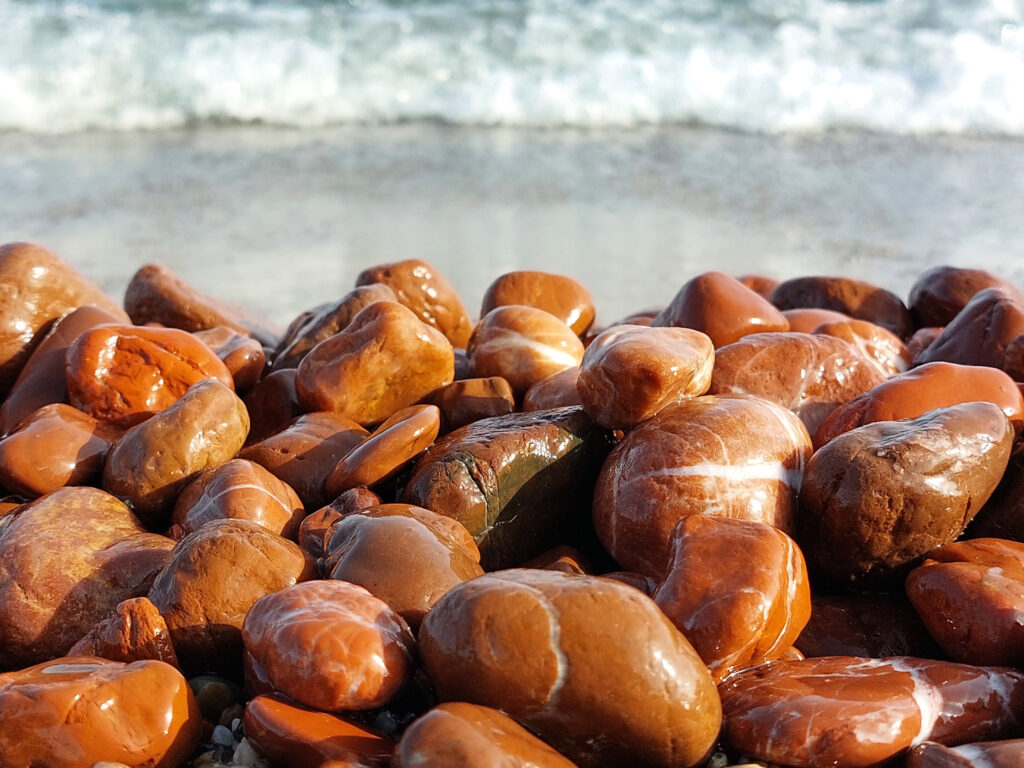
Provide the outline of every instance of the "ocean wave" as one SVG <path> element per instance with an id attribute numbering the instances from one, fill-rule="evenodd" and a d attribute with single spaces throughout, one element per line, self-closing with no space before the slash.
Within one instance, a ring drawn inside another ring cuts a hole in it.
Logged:
<path id="1" fill-rule="evenodd" d="M 168 128 L 208 122 L 254 122 L 297 127 L 432 120 L 464 125 L 554 127 L 623 127 L 645 124 L 695 123 L 753 132 L 812 132 L 845 128 L 901 134 L 937 133 L 1024 136 L 1024 0 L 876 0 L 733 0 L 368 0 L 287 2 L 255 0 L 0 0 L 0 130 L 60 133 L 92 129 L 130 130 Z"/>

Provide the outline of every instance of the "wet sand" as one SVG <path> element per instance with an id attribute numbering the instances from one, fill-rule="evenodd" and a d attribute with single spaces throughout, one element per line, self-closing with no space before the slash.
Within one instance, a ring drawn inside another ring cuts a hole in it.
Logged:
<path id="1" fill-rule="evenodd" d="M 415 257 L 431 260 L 455 285 L 473 313 L 492 278 L 511 269 L 535 267 L 581 278 L 594 294 L 601 323 L 669 300 L 685 279 L 708 269 L 776 275 L 840 274 L 869 279 L 904 294 L 919 271 L 940 263 L 985 267 L 1024 285 L 1024 230 L 1019 216 L 1024 193 L 1024 142 L 953 138 L 920 139 L 883 136 L 766 137 L 686 128 L 591 132 L 448 128 L 429 124 L 308 130 L 228 127 L 169 132 L 51 136 L 0 134 L 0 241 L 31 240 L 47 245 L 119 297 L 133 271 L 146 261 L 162 262 L 206 292 L 237 301 L 283 325 L 300 310 L 347 293 L 360 269 L 375 263 Z"/>

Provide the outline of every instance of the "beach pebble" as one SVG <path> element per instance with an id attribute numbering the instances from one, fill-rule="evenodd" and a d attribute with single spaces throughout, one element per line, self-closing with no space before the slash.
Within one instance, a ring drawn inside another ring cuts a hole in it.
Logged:
<path id="1" fill-rule="evenodd" d="M 713 394 L 748 393 L 768 399 L 794 412 L 806 426 L 809 434 L 814 434 L 822 422 L 836 407 L 869 390 L 884 380 L 885 376 L 856 349 L 845 341 L 831 336 L 796 333 L 752 334 L 716 351 L 714 368 L 708 393 Z"/>
<path id="2" fill-rule="evenodd" d="M 380 768 L 386 766 L 394 747 L 393 742 L 360 726 L 328 713 L 311 710 L 272 696 L 259 695 L 250 700 L 245 706 L 244 727 L 246 738 L 276 765 L 286 765 L 290 768 L 322 768 L 333 760 L 359 767 Z"/>
<path id="3" fill-rule="evenodd" d="M 96 656 L 115 661 L 128 662 L 148 659 L 159 660 L 177 668 L 178 662 L 166 623 L 153 603 L 147 597 L 137 597 L 122 601 L 116 606 L 112 613 L 87 632 L 66 654 L 74 656 Z"/>
<path id="4" fill-rule="evenodd" d="M 107 423 L 99 421 L 63 402 L 44 406 L 27 416 L 14 431 L 0 441 L 0 485 L 30 498 L 40 496 L 65 486 L 90 484 L 99 479 L 110 444 L 120 438 L 121 430 Z"/>
<path id="5" fill-rule="evenodd" d="M 918 327 L 945 326 L 958 314 L 977 293 L 990 288 L 997 288 L 1024 302 L 1024 296 L 1016 287 L 987 270 L 942 266 L 938 266 L 925 271 L 918 276 L 909 292 L 908 306 Z"/>
<path id="6" fill-rule="evenodd" d="M 366 488 L 354 488 L 342 493 L 328 504 L 305 517 L 299 526 L 298 541 L 301 548 L 310 554 L 313 559 L 318 561 L 326 555 L 327 544 L 332 534 L 334 524 L 348 514 L 380 504 L 381 500 L 376 494 Z"/>
<path id="7" fill-rule="evenodd" d="M 570 277 L 538 271 L 521 270 L 507 273 L 497 278 L 484 293 L 480 313 L 481 318 L 499 306 L 525 305 L 546 311 L 565 323 L 578 336 L 585 334 L 594 321 L 595 307 L 589 290 L 581 283 Z"/>
<path id="8" fill-rule="evenodd" d="M 577 389 L 577 384 L 581 368 L 576 365 L 553 374 L 531 385 L 522 398 L 522 411 L 532 411 L 583 405 Z"/>
<path id="9" fill-rule="evenodd" d="M 654 597 L 659 608 L 691 642 L 718 683 L 733 672 L 781 657 L 794 643 L 811 614 L 810 588 L 804 559 L 795 542 L 782 531 L 760 522 L 695 515 L 683 519 L 674 529 L 670 545 L 672 557 L 666 578 Z"/>
<path id="10" fill-rule="evenodd" d="M 581 551 L 574 547 L 566 545 L 559 545 L 525 562 L 522 567 L 561 571 L 566 573 L 583 574 L 592 574 L 596 573 L 594 566 L 590 564 L 589 559 Z"/>
<path id="11" fill-rule="evenodd" d="M 758 521 L 792 533 L 796 522 L 797 498 L 804 466 L 811 453 L 810 440 L 801 422 L 789 411 L 765 399 L 748 395 L 700 396 L 668 407 L 627 434 L 611 453 L 601 471 L 594 494 L 593 523 L 605 548 L 622 567 L 661 579 L 665 574 L 671 558 L 670 542 L 673 529 L 685 516 L 699 514 Z"/>
<path id="12" fill-rule="evenodd" d="M 389 478 L 410 462 L 414 460 L 434 442 L 440 430 L 441 421 L 439 409 L 433 405 L 420 404 L 407 407 L 396 412 L 384 422 L 365 440 L 340 459 L 326 479 L 326 489 L 329 496 L 335 496 L 351 488 L 372 486 Z"/>
<path id="13" fill-rule="evenodd" d="M 211 521 L 176 544 L 166 565 L 156 577 L 148 596 L 164 618 L 183 669 L 234 672 L 241 669 L 242 624 L 248 610 L 259 598 L 314 577 L 314 563 L 296 544 L 270 532 L 258 524 L 245 520 L 220 519 Z"/>
<path id="14" fill-rule="evenodd" d="M 34 664 L 62 655 L 93 626 L 110 615 L 122 600 L 145 594 L 157 573 L 167 563 L 173 542 L 168 538 L 147 532 L 125 504 L 109 494 L 95 488 L 73 487 L 52 492 L 4 517 L 0 529 L 0 669 L 11 669 Z"/>
<path id="15" fill-rule="evenodd" d="M 906 344 L 907 353 L 911 361 L 912 365 L 917 365 L 924 351 L 942 334 L 944 327 L 921 327 L 910 338 Z"/>
<path id="16" fill-rule="evenodd" d="M 806 307 L 786 310 L 781 313 L 787 320 L 791 332 L 811 333 L 823 324 L 849 322 L 852 318 L 845 313 L 827 309 L 811 308 Z"/>
<path id="17" fill-rule="evenodd" d="M 305 581 L 268 595 L 255 602 L 245 618 L 242 636 L 251 662 L 275 689 L 303 705 L 327 711 L 367 710 L 382 706 L 406 683 L 412 673 L 414 640 L 405 622 L 388 605 L 361 586 L 343 581 Z"/>
<path id="18" fill-rule="evenodd" d="M 715 361 L 715 352 L 710 338 L 702 332 L 680 327 L 648 327 L 623 325 L 611 328 L 598 335 L 587 348 L 583 358 L 577 382 L 577 392 L 586 412 L 595 422 L 609 429 L 628 429 L 650 418 L 670 404 L 706 393 Z"/>
<path id="19" fill-rule="evenodd" d="M 248 415 L 243 403 L 228 386 L 215 379 L 206 379 L 195 384 L 177 401 L 165 410 L 128 430 L 109 450 L 103 473 L 103 487 L 111 493 L 128 500 L 136 514 L 149 524 L 164 528 L 180 491 L 204 469 L 221 466 L 235 456 L 243 444 L 249 428 Z"/>
<path id="20" fill-rule="evenodd" d="M 438 389 L 425 398 L 423 402 L 436 406 L 440 410 L 441 420 L 441 433 L 447 433 L 478 420 L 512 413 L 515 409 L 515 397 L 510 385 L 504 378 L 495 376 L 484 378 L 468 378 L 455 381 Z"/>
<path id="21" fill-rule="evenodd" d="M 983 742 L 950 747 L 931 742 L 915 746 L 907 755 L 906 768 L 1021 768 L 1024 764 L 1024 739 L 1008 739 L 1010 740 Z"/>
<path id="22" fill-rule="evenodd" d="M 250 417 L 250 432 L 247 438 L 248 444 L 258 442 L 284 429 L 291 421 L 304 413 L 304 409 L 298 400 L 295 387 L 296 372 L 295 368 L 272 372 L 260 380 L 243 398 Z"/>
<path id="23" fill-rule="evenodd" d="M 845 314 L 855 319 L 866 320 L 883 327 L 902 339 L 908 337 L 914 328 L 909 312 L 901 299 L 891 292 L 867 282 L 845 277 L 817 276 L 806 276 L 783 281 L 772 291 L 771 302 L 781 310 L 800 308 L 814 308 L 834 310 Z"/>
<path id="24" fill-rule="evenodd" d="M 815 334 L 831 336 L 842 339 L 859 351 L 864 359 L 875 366 L 885 378 L 894 376 L 907 370 L 911 362 L 911 358 L 902 340 L 886 329 L 864 320 L 845 320 L 847 321 L 825 323 L 812 330 Z"/>
<path id="25" fill-rule="evenodd" d="M 913 420 L 875 422 L 840 435 L 815 453 L 804 472 L 800 501 L 801 510 L 798 540 L 811 569 L 838 582 L 885 582 L 901 576 L 916 559 L 957 538 L 995 489 L 1008 463 L 1014 432 L 1002 409 L 992 403 L 972 402 L 931 411 Z"/>
<path id="26" fill-rule="evenodd" d="M 651 321 L 651 326 L 686 328 L 700 332 L 709 337 L 715 348 L 730 344 L 742 337 L 753 333 L 786 331 L 790 329 L 788 321 L 769 301 L 734 278 L 721 272 L 711 271 L 695 277 L 683 285 L 670 304 Z"/>
<path id="27" fill-rule="evenodd" d="M 420 649 L 425 669 L 443 701 L 465 701 L 500 709 L 580 766 L 618 765 L 695 766 L 708 756 L 717 739 L 722 712 L 712 679 L 696 652 L 649 598 L 632 588 L 607 579 L 549 571 L 522 569 L 488 574 L 455 587 L 427 614 L 419 632 Z"/>
<path id="28" fill-rule="evenodd" d="M 557 544 L 577 542 L 588 530 L 590 496 L 589 489 L 609 448 L 606 434 L 578 407 L 519 413 L 477 421 L 439 439 L 417 463 L 404 491 L 402 500 L 452 518 L 467 528 L 479 546 L 485 571 L 519 564 Z"/>
<path id="29" fill-rule="evenodd" d="M 179 495 L 172 511 L 170 537 L 178 539 L 198 529 L 209 520 L 222 518 L 245 519 L 259 524 L 276 534 L 294 540 L 304 516 L 304 507 L 293 489 L 259 464 L 237 457 L 218 467 L 202 471 Z"/>
<path id="30" fill-rule="evenodd" d="M 193 332 L 194 336 L 208 346 L 226 366 L 233 379 L 235 391 L 242 395 L 252 388 L 263 372 L 266 365 L 266 355 L 263 347 L 258 340 L 247 334 L 239 332 L 226 326 L 218 326 L 208 330 Z"/>
<path id="31" fill-rule="evenodd" d="M 931 551 L 923 563 L 910 573 L 905 584 L 906 593 L 926 626 L 943 650 L 954 660 L 974 664 L 1024 666 L 1024 544 L 1000 539 L 983 538 L 952 543 Z"/>
<path id="32" fill-rule="evenodd" d="M 453 381 L 454 363 L 452 346 L 440 331 L 420 321 L 412 311 L 395 302 L 378 301 L 362 309 L 345 329 L 317 345 L 301 360 L 296 379 L 296 390 L 299 400 L 309 410 L 331 411 L 366 426 L 380 423 L 402 408 L 414 404 L 438 388 Z"/>
<path id="33" fill-rule="evenodd" d="M 1007 668 L 979 667 L 905 657 L 878 659 L 854 657 L 823 657 L 798 661 L 777 661 L 738 673 L 719 686 L 723 709 L 723 741 L 730 747 L 748 755 L 774 763 L 811 768 L 830 766 L 874 766 L 927 739 L 952 744 L 1005 737 L 1015 732 L 1024 716 L 1024 673 Z"/>
<path id="34" fill-rule="evenodd" d="M 506 715 L 493 708 L 464 702 L 446 702 L 428 711 L 405 731 L 392 759 L 392 768 L 508 768 L 574 768 L 575 764 L 557 752 Z"/>
<path id="35" fill-rule="evenodd" d="M 86 305 L 93 305 L 125 322 L 128 318 L 117 304 L 103 293 L 98 286 L 81 275 L 55 254 L 40 246 L 22 242 L 0 244 L 0 395 L 6 395 L 35 347 L 49 330 L 54 321 L 71 311 Z"/>
<path id="36" fill-rule="evenodd" d="M 775 278 L 761 274 L 746 274 L 737 278 L 739 282 L 765 299 L 770 299 L 771 293 L 780 281 Z"/>
<path id="37" fill-rule="evenodd" d="M 201 720 L 190 688 L 178 670 L 160 661 L 144 660 L 128 664 L 85 656 L 57 658 L 29 668 L 0 675 L 0 709 L 3 713 L 3 726 L 0 730 L 0 764 L 14 768 L 25 766 L 45 766 L 49 768 L 80 768 L 110 760 L 134 768 L 176 768 L 184 763 L 199 743 Z"/>
<path id="38" fill-rule="evenodd" d="M 423 322 L 441 332 L 449 341 L 453 347 L 465 349 L 472 330 L 472 323 L 459 296 L 451 284 L 434 266 L 423 260 L 412 259 L 404 261 L 379 265 L 366 269 L 359 274 L 356 280 L 356 287 L 380 283 L 384 284 L 393 290 L 399 303 L 407 307 Z"/>
<path id="39" fill-rule="evenodd" d="M 85 331 L 67 350 L 66 369 L 70 404 L 100 420 L 108 421 L 122 428 L 133 426 L 168 408 L 179 400 L 193 384 L 214 378 L 233 391 L 234 385 L 230 372 L 211 349 L 191 334 L 178 329 L 122 326 L 102 326 Z"/>
<path id="40" fill-rule="evenodd" d="M 483 317 L 475 328 L 467 346 L 467 353 L 472 373 L 476 377 L 500 376 L 508 382 L 517 396 L 521 396 L 534 384 L 559 371 L 580 365 L 584 351 L 583 343 L 562 320 L 541 309 L 522 305 L 508 305 L 496 308 Z"/>
<path id="41" fill-rule="evenodd" d="M 326 549 L 324 572 L 328 577 L 362 586 L 393 609 L 416 631 L 424 616 L 437 601 L 454 586 L 482 574 L 479 552 L 469 532 L 455 520 L 418 507 L 402 504 L 384 504 L 351 513 L 334 523 Z"/>

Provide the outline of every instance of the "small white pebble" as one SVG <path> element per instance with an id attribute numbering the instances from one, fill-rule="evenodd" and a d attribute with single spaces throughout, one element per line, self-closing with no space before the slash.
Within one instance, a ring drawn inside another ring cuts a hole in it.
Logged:
<path id="1" fill-rule="evenodd" d="M 234 745 L 235 741 L 232 732 L 227 728 L 221 725 L 217 725 L 214 729 L 212 737 L 212 743 L 221 746 L 229 747 Z"/>
<path id="2" fill-rule="evenodd" d="M 232 732 L 238 734 L 241 723 L 241 718 L 234 718 L 231 723 L 231 727 L 230 728 Z"/>

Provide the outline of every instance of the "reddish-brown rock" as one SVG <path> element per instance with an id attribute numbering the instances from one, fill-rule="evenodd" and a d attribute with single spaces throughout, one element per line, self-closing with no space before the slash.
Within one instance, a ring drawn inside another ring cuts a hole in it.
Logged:
<path id="1" fill-rule="evenodd" d="M 162 662 L 149 660 L 126 664 L 88 656 L 61 657 L 14 673 L 0 674 L 0 710 L 3 714 L 3 726 L 0 730 L 0 764 L 13 768 L 42 765 L 48 768 L 77 768 L 114 762 L 133 768 L 176 768 L 191 756 L 200 739 L 201 720 L 196 702 L 187 683 L 178 670 Z"/>
<path id="2" fill-rule="evenodd" d="M 454 360 L 452 346 L 441 332 L 419 321 L 412 311 L 395 302 L 378 301 L 361 310 L 344 330 L 314 347 L 301 361 L 296 378 L 296 389 L 299 400 L 310 410 L 330 411 L 351 419 L 365 426 L 380 423 L 402 408 L 412 405 L 454 379 Z"/>
<path id="3" fill-rule="evenodd" d="M 440 388 L 425 398 L 424 402 L 438 407 L 441 415 L 441 433 L 447 433 L 480 419 L 509 414 L 515 410 L 515 397 L 511 387 L 506 380 L 500 377 L 460 379 Z"/>
<path id="4" fill-rule="evenodd" d="M 166 564 L 173 541 L 147 532 L 122 502 L 97 488 L 72 487 L 48 494 L 3 518 L 0 528 L 0 669 L 18 668 L 62 655 L 80 638 L 123 600 L 145 594 L 158 571 Z"/>
<path id="5" fill-rule="evenodd" d="M 343 517 L 357 511 L 379 505 L 382 501 L 376 494 L 366 488 L 353 488 L 341 494 L 329 504 L 305 517 L 299 526 L 298 541 L 301 548 L 310 554 L 313 559 L 318 561 L 326 555 L 327 545 L 333 531 L 334 524 Z"/>
<path id="6" fill-rule="evenodd" d="M 1002 741 L 983 742 L 952 747 L 948 747 L 934 743 L 921 744 L 909 751 L 905 768 L 1024 768 L 1024 739 L 1010 739 Z"/>
<path id="7" fill-rule="evenodd" d="M 648 419 L 670 404 L 706 393 L 715 361 L 715 352 L 710 338 L 703 333 L 682 327 L 648 327 L 624 325 L 611 328 L 599 334 L 587 348 L 583 358 L 577 383 L 577 392 L 585 410 L 594 421 L 608 429 L 626 429 Z"/>
<path id="8" fill-rule="evenodd" d="M 226 326 L 218 326 L 208 330 L 194 332 L 194 336 L 208 346 L 225 365 L 232 377 L 235 390 L 241 394 L 251 389 L 263 372 L 266 365 L 266 355 L 263 347 L 258 340 L 247 334 L 239 332 Z"/>
<path id="9" fill-rule="evenodd" d="M 211 349 L 191 334 L 177 329 L 130 326 L 101 326 L 84 332 L 67 350 L 66 367 L 70 404 L 97 418 L 127 429 L 166 409 L 179 400 L 193 384 L 214 378 L 233 390 L 234 384 L 230 372 Z"/>
<path id="10" fill-rule="evenodd" d="M 839 323 L 846 322 L 852 319 L 848 314 L 832 310 L 815 308 L 798 308 L 786 310 L 782 313 L 789 323 L 790 332 L 812 333 L 815 329 L 826 323 Z"/>
<path id="11" fill-rule="evenodd" d="M 908 306 L 918 326 L 944 326 L 952 320 L 976 294 L 985 289 L 997 288 L 1024 301 L 1024 295 L 1013 285 L 986 270 L 941 266 L 924 271 L 911 287 L 908 299 Z"/>
<path id="12" fill-rule="evenodd" d="M 522 411 L 532 411 L 583 405 L 576 388 L 580 372 L 580 365 L 560 371 L 537 382 L 530 387 L 523 396 L 522 405 Z"/>
<path id="13" fill-rule="evenodd" d="M 855 319 L 866 320 L 881 326 L 902 338 L 907 338 L 914 329 L 909 311 L 899 297 L 888 291 L 866 282 L 844 277 L 809 276 L 787 280 L 779 284 L 772 292 L 771 301 L 778 309 L 811 308 L 829 309 L 844 313 Z"/>
<path id="14" fill-rule="evenodd" d="M 67 653 L 72 656 L 96 656 L 114 661 L 129 662 L 149 659 L 162 661 L 177 668 L 178 662 L 165 621 L 151 601 L 145 597 L 137 597 L 123 601 L 116 606 L 112 614 L 101 621 L 82 637 Z"/>
<path id="15" fill-rule="evenodd" d="M 792 413 L 767 400 L 746 395 L 704 396 L 670 406 L 626 435 L 604 463 L 594 494 L 593 519 L 595 528 L 606 549 L 624 568 L 662 579 L 670 560 L 670 541 L 673 528 L 687 515 L 701 514 L 758 521 L 792 533 L 796 523 L 797 495 L 805 462 L 810 458 L 810 440 L 802 424 Z"/>
<path id="16" fill-rule="evenodd" d="M 842 339 L 858 350 L 865 359 L 876 367 L 884 377 L 891 377 L 907 370 L 912 361 L 905 345 L 899 338 L 885 328 L 863 320 L 848 320 L 843 322 L 825 323 L 814 329 L 813 333 L 831 336 Z"/>
<path id="17" fill-rule="evenodd" d="M 758 274 L 747 274 L 737 278 L 739 282 L 765 299 L 770 299 L 771 293 L 778 284 L 779 280 L 769 276 Z"/>
<path id="18" fill-rule="evenodd" d="M 250 432 L 246 442 L 256 443 L 282 430 L 294 419 L 302 415 L 304 410 L 298 399 L 295 387 L 296 369 L 286 369 L 271 373 L 260 380 L 243 399 L 250 417 Z"/>
<path id="19" fill-rule="evenodd" d="M 510 718 L 493 708 L 462 702 L 447 702 L 431 709 L 407 728 L 394 752 L 392 768 L 521 768 L 574 768 L 575 764 L 561 755 Z"/>
<path id="20" fill-rule="evenodd" d="M 424 665 L 442 700 L 471 702 L 502 710 L 581 766 L 615 765 L 690 766 L 700 764 L 717 740 L 720 723 L 720 704 L 708 671 L 688 642 L 648 598 L 635 589 L 605 578 L 524 569 L 488 574 L 455 587 L 429 612 L 420 629 L 419 642 Z"/>
<path id="21" fill-rule="evenodd" d="M 406 683 L 412 673 L 414 640 L 405 622 L 385 603 L 360 586 L 342 581 L 308 581 L 266 596 L 255 602 L 245 617 L 243 636 L 246 650 L 260 674 L 278 690 L 301 704 L 327 711 L 367 710 L 382 706 Z"/>
<path id="22" fill-rule="evenodd" d="M 569 326 L 576 335 L 581 336 L 590 328 L 595 316 L 595 307 L 590 293 L 584 285 L 571 277 L 536 271 L 523 270 L 507 273 L 498 278 L 489 286 L 484 295 L 480 312 L 481 318 L 499 306 L 524 305 L 543 310 L 553 315 Z"/>
<path id="23" fill-rule="evenodd" d="M 941 334 L 945 328 L 942 327 L 924 327 L 918 329 L 907 342 L 906 346 L 908 355 L 912 364 L 918 364 L 923 353 Z"/>

